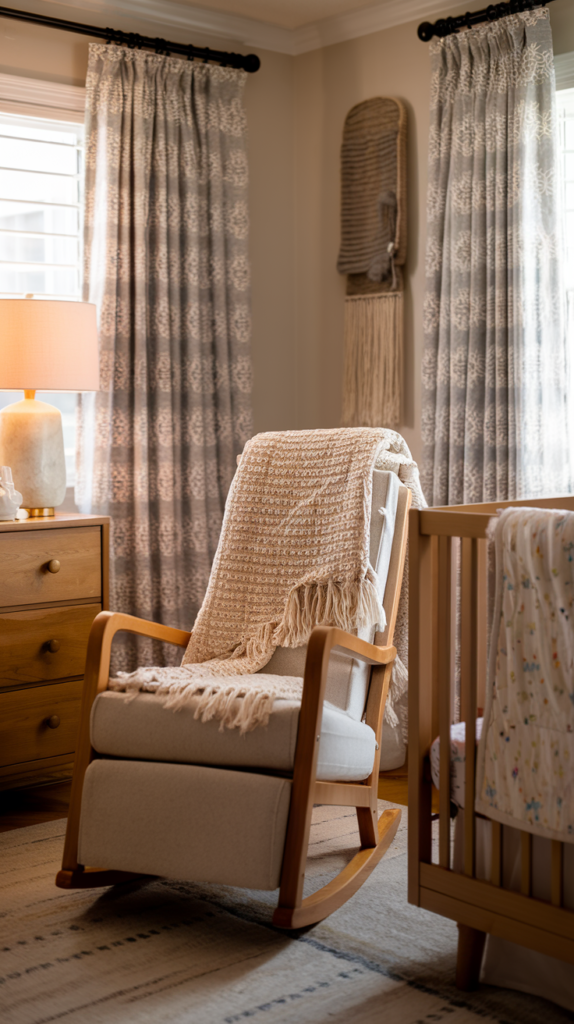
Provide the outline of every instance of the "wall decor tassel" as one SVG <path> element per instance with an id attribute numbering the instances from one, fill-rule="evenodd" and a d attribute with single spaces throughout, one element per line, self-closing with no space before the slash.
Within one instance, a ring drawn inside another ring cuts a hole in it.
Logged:
<path id="1" fill-rule="evenodd" d="M 402 102 L 391 98 L 376 98 L 353 106 L 345 121 L 341 154 L 342 215 L 341 247 L 336 268 L 347 277 L 344 323 L 345 364 L 342 425 L 347 426 L 371 426 L 398 427 L 401 421 L 404 316 L 404 278 L 401 270 L 406 258 L 406 112 Z"/>
<path id="2" fill-rule="evenodd" d="M 380 426 L 397 427 L 401 421 L 403 313 L 405 293 L 396 291 L 372 296 L 347 296 L 345 303 L 345 321 L 344 325 L 345 359 L 342 426 Z"/>

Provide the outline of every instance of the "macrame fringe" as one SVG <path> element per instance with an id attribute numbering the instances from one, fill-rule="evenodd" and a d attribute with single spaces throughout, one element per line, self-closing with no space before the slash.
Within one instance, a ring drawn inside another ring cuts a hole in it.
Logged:
<path id="1" fill-rule="evenodd" d="M 394 427 L 399 425 L 401 417 L 403 346 L 404 292 L 399 291 L 367 296 L 347 296 L 345 303 L 344 336 L 345 340 L 345 359 L 343 413 L 342 426 L 379 426 Z"/>

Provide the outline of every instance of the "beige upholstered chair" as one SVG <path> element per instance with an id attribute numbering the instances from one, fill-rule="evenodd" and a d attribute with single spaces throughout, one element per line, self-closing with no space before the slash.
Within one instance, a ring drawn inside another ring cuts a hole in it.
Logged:
<path id="1" fill-rule="evenodd" d="M 116 632 L 126 630 L 186 647 L 191 634 L 122 614 L 103 612 L 95 620 L 89 641 L 80 734 L 62 869 L 56 883 L 65 888 L 109 885 L 143 874 L 271 890 L 281 886 L 273 923 L 284 928 L 302 927 L 326 917 L 356 891 L 388 848 L 398 828 L 401 810 L 387 810 L 378 819 L 377 798 L 380 740 L 385 702 L 396 652 L 392 644 L 404 564 L 411 493 L 392 472 L 373 471 L 370 558 L 382 585 L 387 623 L 385 630 L 361 638 L 332 627 L 315 627 L 306 648 L 278 648 L 263 672 L 304 677 L 302 703 L 277 699 L 268 724 L 241 736 L 237 730 L 220 730 L 218 721 L 196 722 L 193 705 L 174 712 L 164 707 L 165 698 L 144 692 L 131 699 L 108 688 L 111 643 Z M 302 893 L 313 804 L 356 806 L 361 847 L 346 868 L 328 885 L 304 900 Z"/>

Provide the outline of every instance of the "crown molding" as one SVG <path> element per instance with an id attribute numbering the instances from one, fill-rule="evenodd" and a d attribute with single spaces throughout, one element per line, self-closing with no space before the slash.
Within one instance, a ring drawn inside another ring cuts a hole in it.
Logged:
<path id="1" fill-rule="evenodd" d="M 346 14 L 327 17 L 296 29 L 288 29 L 250 18 L 167 0 L 45 0 L 40 4 L 35 0 L 12 0 L 12 6 L 21 9 L 56 7 L 68 9 L 61 16 L 80 21 L 86 20 L 86 14 L 97 15 L 98 24 L 115 26 L 119 17 L 146 22 L 164 35 L 170 30 L 187 33 L 199 33 L 236 42 L 247 47 L 255 47 L 294 56 L 327 46 L 367 35 L 411 21 L 430 19 L 455 8 L 461 8 L 461 0 L 382 0 L 378 3 Z"/>
<path id="2" fill-rule="evenodd" d="M 7 74 L 0 74 L 0 110 L 5 113 L 18 114 L 25 116 L 43 116 L 59 120 L 83 123 L 85 104 L 85 88 Z"/>
<path id="3" fill-rule="evenodd" d="M 354 39 L 416 20 L 434 20 L 437 14 L 442 14 L 455 8 L 461 9 L 461 0 L 394 0 L 385 0 L 384 5 L 381 3 L 343 14 L 325 18 L 293 31 L 293 55 L 298 55 L 320 48 Z"/>
<path id="4" fill-rule="evenodd" d="M 110 26 L 130 31 L 129 20 L 134 21 L 133 31 L 144 31 L 142 22 L 150 26 L 149 35 L 167 37 L 170 31 L 185 35 L 182 41 L 191 42 L 190 35 L 196 33 L 232 41 L 250 47 L 254 46 L 286 54 L 293 54 L 293 31 L 261 21 L 216 10 L 193 6 L 168 0 L 40 0 L 12 0 L 11 7 L 45 14 L 49 5 L 53 16 L 98 25 L 102 27 Z"/>

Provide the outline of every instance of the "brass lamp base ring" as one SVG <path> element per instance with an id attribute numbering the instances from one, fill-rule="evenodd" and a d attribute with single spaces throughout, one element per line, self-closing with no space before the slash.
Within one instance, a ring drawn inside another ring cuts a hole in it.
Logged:
<path id="1" fill-rule="evenodd" d="M 51 517 L 55 516 L 55 511 L 54 507 L 36 508 L 27 508 L 23 507 L 21 510 L 27 512 L 29 518 L 40 517 Z"/>

